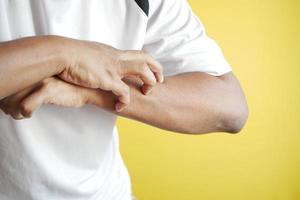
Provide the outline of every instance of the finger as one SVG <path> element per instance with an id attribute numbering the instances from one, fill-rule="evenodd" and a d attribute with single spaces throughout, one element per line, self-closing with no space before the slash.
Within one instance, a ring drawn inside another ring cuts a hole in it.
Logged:
<path id="1" fill-rule="evenodd" d="M 154 85 L 156 82 L 156 78 L 152 71 L 151 71 L 149 67 L 146 63 L 136 62 L 131 62 L 133 63 L 128 63 L 127 66 L 124 66 L 126 72 L 125 74 L 126 76 L 130 75 L 132 76 L 136 76 L 142 80 L 144 84 L 148 85 L 149 86 L 154 86 Z"/>
<path id="2" fill-rule="evenodd" d="M 126 59 L 124 60 L 130 61 L 139 60 L 139 61 L 147 64 L 152 72 L 154 73 L 157 81 L 162 83 L 163 81 L 163 69 L 162 65 L 151 56 L 148 54 L 142 51 L 131 50 L 129 51 L 125 51 L 125 55 Z"/>
<path id="3" fill-rule="evenodd" d="M 118 97 L 118 101 L 115 106 L 116 111 L 119 112 L 121 111 L 129 104 L 130 100 L 130 90 L 128 86 L 121 80 L 116 80 L 112 86 L 110 88 L 113 93 Z"/>
<path id="4" fill-rule="evenodd" d="M 142 87 L 142 93 L 145 95 L 149 95 L 151 92 L 153 88 L 153 86 L 145 85 L 145 83 Z"/>
<path id="5" fill-rule="evenodd" d="M 125 108 L 127 105 L 122 103 L 123 102 L 119 102 L 119 100 L 115 105 L 115 110 L 118 112 L 122 112 Z"/>
<path id="6" fill-rule="evenodd" d="M 33 112 L 37 110 L 44 102 L 46 100 L 47 94 L 44 89 L 41 89 L 34 92 L 23 100 L 20 104 L 20 113 L 26 118 L 27 118 L 31 117 Z"/>
<path id="7" fill-rule="evenodd" d="M 146 54 L 146 61 L 149 66 L 151 70 L 155 75 L 156 78 L 158 82 L 162 83 L 164 81 L 163 74 L 163 69 L 162 65 L 151 56 L 148 54 Z"/>
<path id="8" fill-rule="evenodd" d="M 10 97 L 3 99 L 0 103 L 0 108 L 6 115 L 10 115 L 13 119 L 18 120 L 25 118 L 20 114 L 18 105 L 19 101 L 16 101 L 19 99 L 14 99 L 12 96 L 16 96 L 17 95 L 14 95 L 10 96 Z"/>
<path id="9" fill-rule="evenodd" d="M 16 120 L 20 120 L 25 118 L 22 114 L 20 108 L 21 107 L 20 104 L 24 98 L 32 93 L 36 88 L 40 87 L 40 83 L 38 83 L 26 88 L 21 91 L 7 97 L 0 102 L 0 106 L 1 110 L 3 110 L 4 113 L 11 116 L 12 118 Z"/>
<path id="10" fill-rule="evenodd" d="M 24 119 L 24 116 L 20 113 L 19 106 L 20 105 L 16 104 L 13 106 L 9 106 L 5 108 L 3 108 L 3 112 L 4 111 L 6 115 L 10 115 L 13 119 L 18 120 Z"/>
<path id="11" fill-rule="evenodd" d="M 9 97 L 9 101 L 14 103 L 16 104 L 20 103 L 23 99 L 24 98 L 34 91 L 38 89 L 38 88 L 42 86 L 40 85 L 43 83 L 39 82 L 35 84 L 26 88 L 19 92 L 14 94 Z"/>
<path id="12" fill-rule="evenodd" d="M 132 72 L 130 73 L 126 73 L 129 75 L 133 75 L 138 77 L 143 83 L 142 89 L 142 93 L 145 95 L 147 95 L 152 91 L 153 87 L 156 82 L 156 78 L 152 72 L 149 68 L 148 66 L 144 65 L 140 65 L 136 64 L 136 66 L 132 65 L 130 65 L 128 70 Z"/>
<path id="13" fill-rule="evenodd" d="M 18 99 L 16 100 L 20 101 L 29 94 L 33 91 L 35 90 L 38 85 L 36 83 L 36 85 L 28 87 L 21 91 L 17 93 L 12 96 L 13 99 Z"/>
<path id="14" fill-rule="evenodd" d="M 147 66 L 143 67 L 141 74 L 139 78 L 142 80 L 144 84 L 143 83 L 143 88 L 147 90 L 143 90 L 144 95 L 145 94 L 149 94 L 148 93 L 153 87 L 157 80 L 155 76 L 149 68 L 150 67 Z"/>
<path id="15" fill-rule="evenodd" d="M 20 113 L 13 113 L 15 114 L 10 114 L 13 119 L 16 120 L 21 120 L 26 118 Z"/>
<path id="16" fill-rule="evenodd" d="M 2 99 L 4 100 L 0 101 L 0 108 L 6 115 L 10 115 L 13 119 L 18 120 L 25 118 L 20 114 L 17 104 L 10 105 L 7 101 L 7 99 Z"/>

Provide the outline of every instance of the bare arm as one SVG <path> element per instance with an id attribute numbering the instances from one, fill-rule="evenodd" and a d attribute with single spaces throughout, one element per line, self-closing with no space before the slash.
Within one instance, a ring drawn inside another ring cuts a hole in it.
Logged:
<path id="1" fill-rule="evenodd" d="M 1 42 L 0 45 L 0 99 L 15 93 L 39 81 L 52 76 L 60 73 L 64 68 L 65 62 L 64 57 L 66 57 L 62 50 L 64 46 L 64 40 L 61 40 L 61 42 L 54 42 L 58 39 L 53 39 L 55 37 L 45 36 L 43 37 L 32 37 L 6 42 Z"/>
<path id="2" fill-rule="evenodd" d="M 225 132 L 236 133 L 240 131 L 246 122 L 248 113 L 246 101 L 239 83 L 233 74 L 231 73 L 218 77 L 211 76 L 205 73 L 189 73 L 166 78 L 165 83 L 156 85 L 153 91 L 146 97 L 140 94 L 138 84 L 136 83 L 129 83 L 131 90 L 131 103 L 120 115 L 146 123 L 164 129 L 184 133 L 197 134 L 215 132 Z M 92 93 L 89 98 L 92 103 L 110 110 L 113 109 L 113 97 L 99 93 Z"/>
<path id="3" fill-rule="evenodd" d="M 126 82 L 130 86 L 131 94 L 131 104 L 119 113 L 122 116 L 133 119 L 164 129 L 184 133 L 197 134 L 215 132 L 226 132 L 235 133 L 241 130 L 246 121 L 248 112 L 246 102 L 242 91 L 237 80 L 231 72 L 220 77 L 216 77 L 203 73 L 189 73 L 166 78 L 164 84 L 157 84 L 152 92 L 147 96 L 142 95 L 140 91 L 141 83 L 135 79 L 127 79 Z M 88 104 L 93 104 L 117 114 L 114 110 L 114 104 L 117 99 L 111 92 L 84 88 L 69 84 L 56 78 L 45 79 L 40 85 L 25 90 L 1 101 L 0 106 L 6 113 L 11 115 L 16 119 L 20 119 L 31 116 L 32 112 L 39 108 L 43 104 L 51 103 L 61 106 L 79 107 Z"/>
<path id="4" fill-rule="evenodd" d="M 101 43 L 78 40 L 56 36 L 42 36 L 38 37 L 31 37 L 0 43 L 0 100 L 25 88 L 31 86 L 44 79 L 59 74 L 59 77 L 67 82 L 90 88 L 98 88 L 107 91 L 111 91 L 119 98 L 115 105 L 115 109 L 120 111 L 130 103 L 129 87 L 121 80 L 128 76 L 133 76 L 138 77 L 143 83 L 143 93 L 147 94 L 157 82 L 163 82 L 162 70 L 162 66 L 149 55 L 140 51 L 123 51 Z"/>

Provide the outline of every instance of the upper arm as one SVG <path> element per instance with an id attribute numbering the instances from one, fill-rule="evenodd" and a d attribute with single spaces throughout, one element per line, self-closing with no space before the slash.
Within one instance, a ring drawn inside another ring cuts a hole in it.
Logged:
<path id="1" fill-rule="evenodd" d="M 150 4 L 149 18 L 145 42 L 143 49 L 150 54 L 164 66 L 164 75 L 169 76 L 187 72 L 204 72 L 215 76 L 219 76 L 227 73 L 231 71 L 231 68 L 224 57 L 222 52 L 216 42 L 207 36 L 202 23 L 194 14 L 187 2 L 184 0 L 170 0 L 166 1 L 162 0 L 152 0 Z"/>

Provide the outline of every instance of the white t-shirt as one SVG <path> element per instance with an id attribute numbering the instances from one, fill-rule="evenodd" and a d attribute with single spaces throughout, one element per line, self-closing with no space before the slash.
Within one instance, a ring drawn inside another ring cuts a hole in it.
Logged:
<path id="1" fill-rule="evenodd" d="M 127 200 L 131 199 L 131 187 L 129 175 L 119 152 L 118 135 L 115 126 L 116 115 L 110 113 L 91 105 L 79 109 L 45 105 L 37 111 L 31 119 L 16 121 L 0 112 L 0 200 Z M 28 36 L 41 35 L 58 35 L 67 37 L 101 42 L 120 49 L 143 49 L 164 65 L 164 75 L 169 76 L 186 72 L 198 71 L 217 76 L 232 71 L 217 44 L 206 35 L 204 28 L 185 0 L 152 0 L 148 1 L 122 0 L 0 0 L 0 42 Z"/>

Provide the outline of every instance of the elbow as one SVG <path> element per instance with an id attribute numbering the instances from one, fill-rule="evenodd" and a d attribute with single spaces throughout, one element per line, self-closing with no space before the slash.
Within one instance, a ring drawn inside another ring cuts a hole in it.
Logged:
<path id="1" fill-rule="evenodd" d="M 226 106 L 222 105 L 222 108 L 220 108 L 220 115 L 221 122 L 219 123 L 222 129 L 221 131 L 234 134 L 239 133 L 241 132 L 247 122 L 249 113 L 247 101 L 244 94 L 242 89 L 238 81 L 233 74 L 229 74 L 222 77 L 222 80 L 226 82 L 223 83 L 227 83 L 228 88 L 227 95 L 228 93 L 227 98 L 224 99 Z"/>
<path id="2" fill-rule="evenodd" d="M 223 131 L 228 132 L 226 133 L 236 134 L 241 132 L 245 125 L 248 119 L 249 113 L 246 103 L 239 108 L 233 111 L 226 115 L 222 121 L 222 127 Z"/>
<path id="3" fill-rule="evenodd" d="M 226 128 L 226 132 L 233 134 L 236 134 L 241 132 L 245 125 L 247 121 L 248 117 L 248 113 L 241 113 L 240 115 L 230 121 L 232 122 L 228 124 L 230 125 Z"/>

